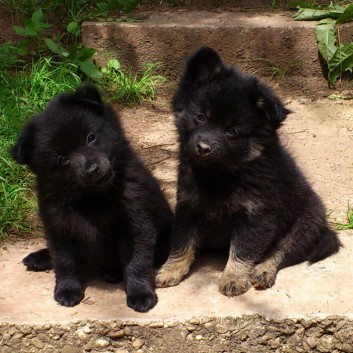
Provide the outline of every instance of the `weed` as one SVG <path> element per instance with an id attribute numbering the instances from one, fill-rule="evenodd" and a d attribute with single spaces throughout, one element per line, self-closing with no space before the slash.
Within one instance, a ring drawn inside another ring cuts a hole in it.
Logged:
<path id="1" fill-rule="evenodd" d="M 283 65 L 279 64 L 272 60 L 263 58 L 256 58 L 251 60 L 255 61 L 264 62 L 267 66 L 266 70 L 267 70 L 270 75 L 271 79 L 275 79 L 277 80 L 279 84 L 284 84 L 287 79 L 287 75 L 289 71 L 293 69 L 298 68 L 303 64 L 298 60 L 297 59 L 290 62 L 286 65 Z M 257 69 L 256 73 L 260 71 L 261 71 L 261 69 Z"/>
<path id="2" fill-rule="evenodd" d="M 129 73 L 127 74 L 122 71 L 121 66 L 118 60 L 114 59 L 108 61 L 106 67 L 102 69 L 103 76 L 101 81 L 102 87 L 112 101 L 121 101 L 127 103 L 135 103 L 144 100 L 150 100 L 155 98 L 155 89 L 156 85 L 166 80 L 162 76 L 155 74 L 155 71 L 158 66 L 157 64 L 146 64 L 143 72 L 140 77 L 136 74 Z"/>
<path id="3" fill-rule="evenodd" d="M 348 206 L 346 215 L 347 219 L 347 222 L 345 223 L 335 223 L 337 229 L 340 230 L 346 230 L 353 229 L 353 209 L 349 204 Z"/>

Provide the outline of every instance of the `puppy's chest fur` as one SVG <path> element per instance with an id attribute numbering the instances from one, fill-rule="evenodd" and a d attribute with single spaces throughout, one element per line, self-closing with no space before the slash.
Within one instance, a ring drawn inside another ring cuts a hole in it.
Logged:
<path id="1" fill-rule="evenodd" d="M 236 216 L 250 216 L 258 212 L 261 208 L 263 204 L 260 191 L 255 187 L 245 181 L 235 176 L 226 175 L 210 176 L 197 174 L 192 176 L 192 187 L 189 191 L 190 202 L 193 208 L 208 222 L 213 223 L 222 220 L 232 219 Z"/>
<path id="2" fill-rule="evenodd" d="M 46 204 L 47 209 L 42 211 L 42 216 L 45 224 L 47 218 L 52 221 L 56 219 L 61 222 L 65 219 L 67 229 L 71 235 L 70 236 L 75 237 L 77 241 L 84 243 L 93 247 L 102 242 L 106 243 L 109 238 L 113 238 L 127 233 L 129 227 L 125 208 L 121 199 L 113 192 L 102 192 L 102 193 L 82 195 L 83 196 L 72 198 L 62 198 L 60 202 L 54 202 L 51 208 Z"/>

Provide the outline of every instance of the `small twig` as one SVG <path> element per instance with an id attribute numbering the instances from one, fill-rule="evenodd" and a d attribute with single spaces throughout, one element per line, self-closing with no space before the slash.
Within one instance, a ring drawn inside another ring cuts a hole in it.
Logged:
<path id="1" fill-rule="evenodd" d="M 170 159 L 169 155 L 168 157 L 166 157 L 162 159 L 155 162 L 147 163 L 147 166 L 149 166 L 157 164 L 164 161 L 165 160 Z"/>
<path id="2" fill-rule="evenodd" d="M 151 146 L 142 147 L 142 149 L 147 149 L 157 147 L 168 146 L 172 146 L 176 144 L 174 143 L 166 143 L 164 144 L 150 145 Z"/>
<path id="3" fill-rule="evenodd" d="M 304 129 L 304 130 L 289 132 L 285 132 L 285 134 L 294 134 L 303 133 L 308 131 L 308 129 Z"/>

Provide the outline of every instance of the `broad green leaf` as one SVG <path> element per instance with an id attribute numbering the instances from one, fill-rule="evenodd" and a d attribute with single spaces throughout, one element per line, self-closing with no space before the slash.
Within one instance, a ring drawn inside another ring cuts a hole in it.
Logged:
<path id="1" fill-rule="evenodd" d="M 332 12 L 330 13 L 334 13 L 339 15 L 344 13 L 346 9 L 346 6 L 342 6 L 337 4 L 334 4 L 331 2 L 328 7 L 328 9 Z"/>
<path id="2" fill-rule="evenodd" d="M 38 23 L 43 22 L 44 18 L 43 12 L 42 9 L 40 9 L 36 11 L 32 14 L 31 18 L 33 21 Z"/>
<path id="3" fill-rule="evenodd" d="M 120 65 L 119 61 L 115 59 L 112 59 L 108 61 L 107 66 L 108 69 L 113 69 L 117 71 L 121 70 L 120 69 Z"/>
<path id="4" fill-rule="evenodd" d="M 82 72 L 90 78 L 94 80 L 94 81 L 98 81 L 102 78 L 102 74 L 99 69 L 93 62 L 89 61 L 85 61 L 85 62 L 80 63 L 79 67 Z"/>
<path id="5" fill-rule="evenodd" d="M 14 29 L 15 33 L 21 36 L 26 36 L 25 28 L 17 26 L 13 26 L 13 31 Z"/>
<path id="6" fill-rule="evenodd" d="M 352 72 L 353 64 L 353 42 L 348 45 L 342 45 L 338 48 L 336 52 L 332 58 L 329 62 L 329 66 L 328 81 L 330 87 L 334 87 L 337 80 L 342 74 L 345 71 Z"/>
<path id="7" fill-rule="evenodd" d="M 38 32 L 34 29 L 27 27 L 25 29 L 25 33 L 27 36 L 34 37 L 38 36 Z"/>
<path id="8" fill-rule="evenodd" d="M 96 50 L 92 48 L 81 48 L 79 52 L 79 60 L 82 61 L 86 61 L 92 57 L 96 52 Z"/>
<path id="9" fill-rule="evenodd" d="M 58 44 L 51 39 L 49 38 L 44 38 L 44 41 L 47 46 L 50 50 L 56 54 L 61 54 L 61 50 Z"/>
<path id="10" fill-rule="evenodd" d="M 336 40 L 335 20 L 331 19 L 324 19 L 319 21 L 316 27 L 315 31 L 318 44 L 318 48 L 325 61 L 329 62 L 335 53 L 337 49 L 335 44 Z"/>
<path id="11" fill-rule="evenodd" d="M 323 10 L 318 9 L 300 8 L 299 8 L 297 13 L 293 16 L 295 20 L 318 20 L 326 18 L 337 18 L 341 15 L 340 14 L 327 9 Z"/>
<path id="12" fill-rule="evenodd" d="M 81 27 L 80 29 L 80 24 L 77 22 L 70 22 L 67 27 L 67 31 L 70 33 L 75 34 L 73 35 L 78 36 L 80 35 Z"/>
<path id="13" fill-rule="evenodd" d="M 20 56 L 23 56 L 27 55 L 27 50 L 24 48 L 20 48 L 17 50 L 17 54 Z"/>
<path id="14" fill-rule="evenodd" d="M 66 57 L 69 55 L 69 54 L 66 49 L 65 49 L 60 46 L 55 42 L 52 39 L 48 38 L 44 38 L 44 41 L 47 46 L 50 50 L 56 54 Z"/>
<path id="15" fill-rule="evenodd" d="M 109 8 L 109 6 L 105 3 L 97 3 L 96 5 L 97 9 L 93 14 L 94 17 L 97 16 L 107 15 Z"/>
<path id="16" fill-rule="evenodd" d="M 41 24 L 41 26 L 42 29 L 47 29 L 52 27 L 52 24 L 48 23 L 45 23 Z"/>
<path id="17" fill-rule="evenodd" d="M 352 20 L 353 18 L 353 3 L 351 3 L 351 4 L 347 6 L 344 12 L 338 17 L 337 22 L 338 23 L 342 23 L 347 21 L 348 20 Z"/>
<path id="18" fill-rule="evenodd" d="M 25 18 L 23 21 L 23 25 L 24 23 L 25 27 L 34 28 L 32 29 L 36 28 L 36 25 L 34 21 L 28 18 Z"/>

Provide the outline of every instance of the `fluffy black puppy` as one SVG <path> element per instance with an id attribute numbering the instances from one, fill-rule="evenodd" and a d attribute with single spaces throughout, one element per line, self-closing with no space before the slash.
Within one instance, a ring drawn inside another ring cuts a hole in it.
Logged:
<path id="1" fill-rule="evenodd" d="M 71 93 L 63 94 L 50 102 L 44 112 L 32 118 L 26 125 L 11 152 L 13 157 L 18 163 L 27 164 L 36 175 L 39 207 L 40 215 L 43 221 L 48 249 L 43 249 L 27 256 L 23 261 L 29 270 L 46 270 L 54 267 L 56 279 L 54 298 L 63 306 L 73 306 L 79 303 L 84 296 L 84 278 L 91 267 L 98 269 L 109 282 L 116 282 L 124 277 L 128 305 L 137 311 L 146 312 L 156 304 L 157 300 L 154 290 L 153 275 L 153 261 L 155 245 L 159 248 L 155 260 L 160 263 L 168 257 L 169 234 L 171 231 L 172 213 L 156 181 L 135 154 L 125 136 L 117 116 L 111 106 L 104 104 L 98 91 L 94 87 L 84 86 Z"/>
<path id="2" fill-rule="evenodd" d="M 224 64 L 217 53 L 210 48 L 205 47 L 200 49 L 190 58 L 173 101 L 173 106 L 180 144 L 177 203 L 171 256 L 157 274 L 156 283 L 160 287 L 176 285 L 186 276 L 194 259 L 196 249 L 200 246 L 229 247 L 229 258 L 220 281 L 220 291 L 227 296 L 239 295 L 247 291 L 251 284 L 258 289 L 265 289 L 274 285 L 277 273 L 282 268 L 305 261 L 313 263 L 336 253 L 341 245 L 336 235 L 327 225 L 324 206 L 310 186 L 292 158 L 281 144 L 276 131 L 289 113 L 275 94 L 258 80 Z"/>

